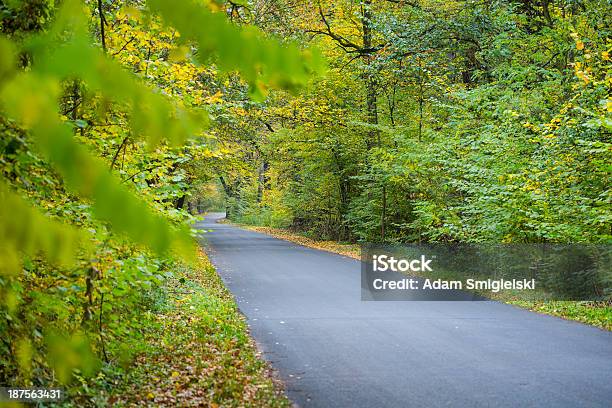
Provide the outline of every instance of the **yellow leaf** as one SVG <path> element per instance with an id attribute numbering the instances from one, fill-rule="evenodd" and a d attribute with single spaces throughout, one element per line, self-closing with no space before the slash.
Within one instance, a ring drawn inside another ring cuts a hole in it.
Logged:
<path id="1" fill-rule="evenodd" d="M 206 103 L 210 104 L 217 103 L 222 101 L 222 96 L 223 94 L 219 91 L 213 95 L 206 98 Z"/>

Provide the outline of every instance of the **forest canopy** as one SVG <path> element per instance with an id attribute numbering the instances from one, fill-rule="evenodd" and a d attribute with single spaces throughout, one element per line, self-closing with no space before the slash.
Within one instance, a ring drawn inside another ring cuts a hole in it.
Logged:
<path id="1" fill-rule="evenodd" d="M 230 213 L 238 219 L 271 226 L 287 226 L 329 239 L 414 242 L 609 242 L 611 233 L 610 178 L 611 82 L 609 1 L 494 1 L 373 1 L 294 2 L 291 16 L 272 28 L 321 47 L 331 67 L 326 77 L 314 79 L 308 91 L 297 97 L 274 91 L 265 106 L 245 108 L 242 121 L 226 124 L 236 132 L 236 144 L 252 146 L 252 164 L 243 174 L 236 173 L 223 183 L 231 204 Z"/>

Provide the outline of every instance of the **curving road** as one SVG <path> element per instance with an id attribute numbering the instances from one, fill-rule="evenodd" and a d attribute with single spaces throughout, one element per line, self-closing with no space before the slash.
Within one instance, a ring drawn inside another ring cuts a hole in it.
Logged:
<path id="1" fill-rule="evenodd" d="M 209 256 L 247 318 L 253 336 L 267 359 L 278 372 L 285 384 L 289 398 L 301 407 L 612 407 L 612 333 L 561 319 L 540 315 L 496 302 L 361 302 L 360 262 L 345 257 L 304 247 L 266 235 L 215 222 L 225 214 L 211 214 L 197 226 L 207 232 L 203 240 Z"/>

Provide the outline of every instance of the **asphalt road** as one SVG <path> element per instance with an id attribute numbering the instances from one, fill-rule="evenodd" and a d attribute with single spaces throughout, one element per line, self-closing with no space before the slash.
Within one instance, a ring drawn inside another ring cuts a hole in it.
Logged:
<path id="1" fill-rule="evenodd" d="M 496 302 L 382 302 L 361 302 L 360 266 L 358 261 L 341 256 L 300 246 L 262 234 L 215 222 L 224 214 L 211 214 L 197 226 L 208 231 L 203 240 L 212 261 L 248 319 L 251 332 L 267 359 L 278 372 L 285 384 L 289 399 L 303 407 L 612 407 L 612 334 L 586 325 L 537 314 Z"/>

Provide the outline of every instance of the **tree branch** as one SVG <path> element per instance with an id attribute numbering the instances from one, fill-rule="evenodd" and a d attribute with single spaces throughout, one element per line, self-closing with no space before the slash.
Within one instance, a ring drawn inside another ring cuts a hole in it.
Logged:
<path id="1" fill-rule="evenodd" d="M 163 166 L 162 164 L 158 164 L 158 165 L 153 166 L 139 171 L 135 173 L 129 177 L 121 181 L 124 183 L 131 180 L 138 175 L 144 172 L 148 172 Z"/>
<path id="2" fill-rule="evenodd" d="M 325 30 L 315 29 L 305 30 L 305 32 L 317 35 L 324 35 L 331 38 L 347 53 L 357 53 L 361 56 L 371 54 L 376 52 L 383 48 L 385 44 L 381 44 L 372 46 L 361 46 L 351 41 L 344 37 L 337 34 L 332 31 L 331 26 L 326 17 L 319 1 L 318 5 L 318 9 L 321 19 L 325 26 Z"/>
<path id="3" fill-rule="evenodd" d="M 111 172 L 113 169 L 117 159 L 120 152 L 127 142 L 129 137 L 130 136 L 126 136 L 121 143 L 114 156 L 111 163 L 110 168 Z"/>
<path id="4" fill-rule="evenodd" d="M 111 55 L 114 56 L 115 56 L 122 52 L 122 51 L 126 49 L 126 48 L 136 37 L 133 36 L 133 37 L 124 44 L 121 49 L 120 49 L 116 52 Z"/>

